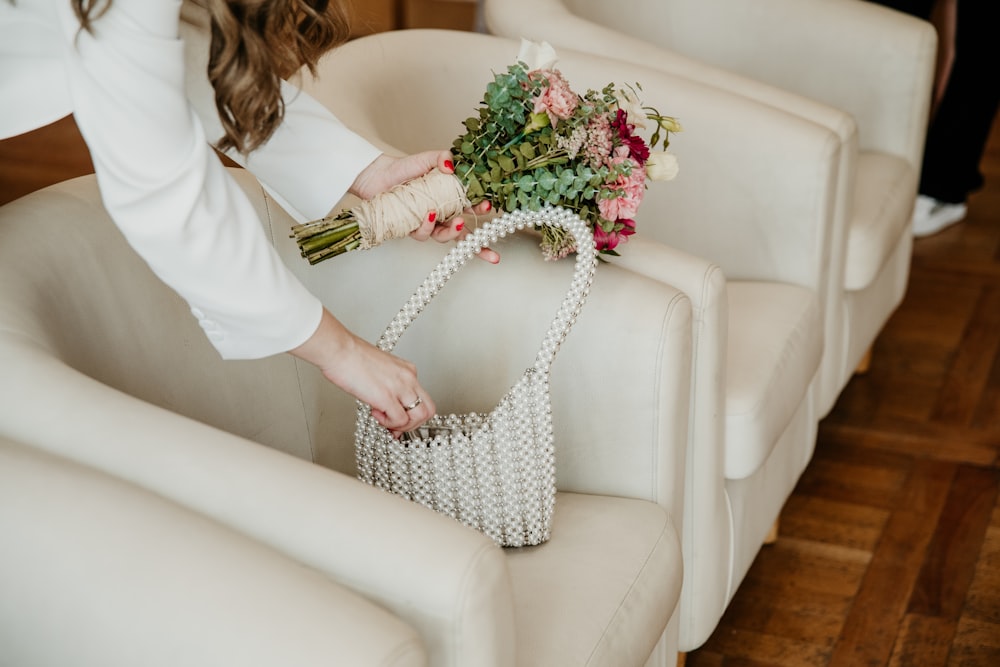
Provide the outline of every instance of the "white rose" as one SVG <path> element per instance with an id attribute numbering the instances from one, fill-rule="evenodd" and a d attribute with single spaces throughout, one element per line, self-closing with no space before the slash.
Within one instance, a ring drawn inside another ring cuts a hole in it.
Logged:
<path id="1" fill-rule="evenodd" d="M 655 181 L 668 181 L 675 178 L 679 170 L 678 160 L 674 154 L 663 151 L 652 151 L 645 165 L 646 174 L 649 179 Z"/>
<path id="2" fill-rule="evenodd" d="M 538 43 L 522 38 L 520 51 L 516 62 L 522 62 L 526 64 L 529 72 L 536 70 L 549 70 L 553 69 L 558 59 L 555 50 L 549 43 L 545 42 Z"/>

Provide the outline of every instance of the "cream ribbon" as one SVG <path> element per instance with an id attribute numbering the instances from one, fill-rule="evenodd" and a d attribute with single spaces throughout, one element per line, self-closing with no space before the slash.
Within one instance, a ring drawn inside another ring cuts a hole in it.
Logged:
<path id="1" fill-rule="evenodd" d="M 420 227 L 430 210 L 436 211 L 437 219 L 443 223 L 460 215 L 470 204 L 462 184 L 456 176 L 436 170 L 397 186 L 369 200 L 362 201 L 351 211 L 358 223 L 361 234 L 361 248 L 372 248 L 386 240 L 404 237 Z"/>

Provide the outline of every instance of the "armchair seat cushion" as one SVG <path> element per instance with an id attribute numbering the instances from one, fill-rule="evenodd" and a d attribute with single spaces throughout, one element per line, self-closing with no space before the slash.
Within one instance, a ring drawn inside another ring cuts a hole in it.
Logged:
<path id="1" fill-rule="evenodd" d="M 741 479 L 751 475 L 764 463 L 808 391 L 822 356 L 823 332 L 819 306 L 815 292 L 795 285 L 750 281 L 730 281 L 728 285 L 729 318 L 727 356 L 725 476 L 730 479 Z M 765 347 L 758 341 L 769 341 Z"/>
<path id="2" fill-rule="evenodd" d="M 516 618 L 519 666 L 583 665 L 617 667 L 628 664 L 643 664 L 665 628 L 653 619 L 668 619 L 679 598 L 682 575 L 682 561 L 676 527 L 663 507 L 643 500 L 573 493 L 557 494 L 551 541 L 539 546 L 506 550 L 515 603 L 520 612 Z"/>
<path id="3" fill-rule="evenodd" d="M 908 232 L 914 203 L 913 193 L 917 176 L 906 160 L 899 157 L 877 152 L 869 151 L 859 155 L 853 214 L 847 232 L 847 248 L 844 271 L 844 288 L 848 290 L 863 290 L 873 282 L 898 246 L 900 237 Z"/>

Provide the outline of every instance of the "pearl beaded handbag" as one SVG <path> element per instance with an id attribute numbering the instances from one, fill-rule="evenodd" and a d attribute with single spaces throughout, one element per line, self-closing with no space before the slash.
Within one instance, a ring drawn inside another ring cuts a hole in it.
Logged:
<path id="1" fill-rule="evenodd" d="M 432 271 L 388 326 L 376 345 L 386 352 L 392 351 L 400 337 L 442 287 L 475 254 L 516 230 L 550 225 L 562 228 L 576 239 L 577 252 L 573 282 L 543 340 L 533 364 L 488 413 L 436 415 L 422 427 L 397 439 L 372 417 L 370 406 L 358 401 L 355 440 L 358 476 L 361 480 L 434 509 L 488 535 L 500 546 L 534 546 L 549 539 L 555 500 L 555 463 L 549 380 L 550 365 L 587 297 L 596 269 L 597 257 L 591 228 L 575 214 L 565 209 L 547 206 L 538 212 L 512 211 L 486 223 L 456 245 Z"/>

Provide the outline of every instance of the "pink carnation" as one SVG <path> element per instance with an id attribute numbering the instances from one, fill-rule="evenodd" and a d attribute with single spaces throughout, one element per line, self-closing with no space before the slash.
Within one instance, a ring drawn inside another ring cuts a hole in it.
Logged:
<path id="1" fill-rule="evenodd" d="M 629 158 L 616 157 L 612 159 L 612 164 L 621 164 L 627 161 L 631 163 L 631 170 L 629 174 L 619 174 L 615 180 L 606 184 L 601 190 L 615 192 L 616 196 L 609 198 L 599 197 L 598 202 L 598 208 L 602 217 L 607 220 L 616 221 L 622 218 L 633 219 L 644 196 L 645 186 L 645 173 L 641 165 Z"/>
<path id="2" fill-rule="evenodd" d="M 647 145 L 643 139 L 639 136 L 632 134 L 635 126 L 628 122 L 626 113 L 621 109 L 617 109 L 616 117 L 611 126 L 617 130 L 618 137 L 623 146 L 627 146 L 629 156 L 641 165 L 644 165 L 648 158 L 650 153 Z"/>
<path id="3" fill-rule="evenodd" d="M 533 100 L 533 113 L 545 112 L 549 117 L 551 125 L 555 127 L 560 119 L 568 119 L 573 115 L 577 108 L 579 101 L 578 96 L 571 90 L 569 85 L 558 70 L 537 70 L 528 75 L 534 80 L 539 78 L 548 83 Z"/>

